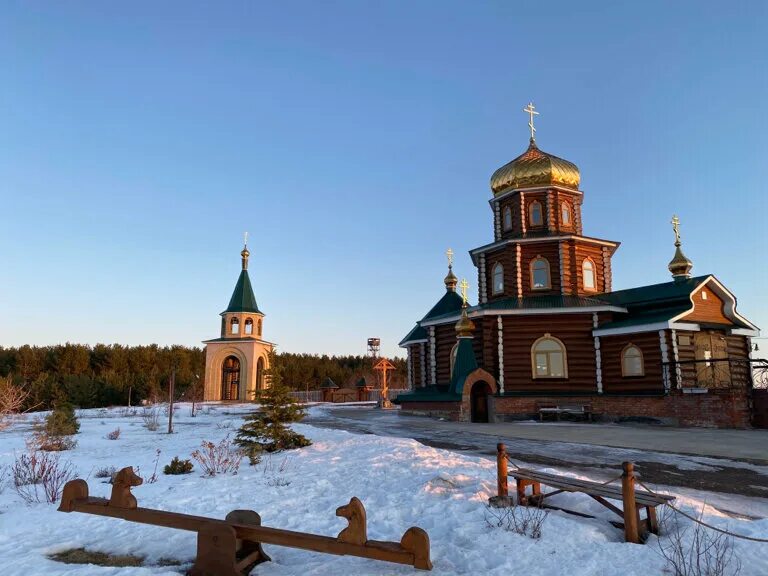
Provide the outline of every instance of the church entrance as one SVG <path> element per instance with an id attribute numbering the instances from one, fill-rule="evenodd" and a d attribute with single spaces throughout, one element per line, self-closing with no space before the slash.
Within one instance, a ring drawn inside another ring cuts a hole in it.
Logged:
<path id="1" fill-rule="evenodd" d="M 221 400 L 239 400 L 240 371 L 240 362 L 238 358 L 234 356 L 228 356 L 224 361 L 222 371 L 222 387 Z"/>
<path id="2" fill-rule="evenodd" d="M 259 358 L 257 363 L 256 384 L 256 388 L 257 392 L 264 390 L 264 377 L 265 363 L 263 358 Z"/>
<path id="3" fill-rule="evenodd" d="M 724 336 L 716 332 L 697 332 L 694 337 L 697 383 L 701 387 L 707 388 L 728 387 L 731 382 L 730 366 L 728 359 L 727 342 Z"/>
<path id="4" fill-rule="evenodd" d="M 470 396 L 471 422 L 486 423 L 489 421 L 488 412 L 488 397 L 491 392 L 489 384 L 484 381 L 478 381 L 471 387 Z"/>

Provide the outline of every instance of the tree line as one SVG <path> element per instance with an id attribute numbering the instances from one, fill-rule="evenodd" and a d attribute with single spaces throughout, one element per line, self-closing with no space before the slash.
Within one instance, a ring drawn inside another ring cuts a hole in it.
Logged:
<path id="1" fill-rule="evenodd" d="M 196 347 L 147 345 L 131 346 L 98 344 L 94 346 L 68 343 L 54 346 L 24 346 L 13 348 L 0 347 L 0 376 L 11 376 L 14 382 L 29 391 L 24 409 L 50 409 L 57 400 L 65 400 L 81 408 L 89 408 L 116 405 L 138 404 L 145 400 L 167 400 L 169 378 L 175 368 L 175 398 L 183 400 L 200 399 L 205 373 L 205 351 Z M 275 358 L 282 371 L 284 383 L 294 390 L 317 390 L 326 378 L 331 378 L 339 387 L 352 386 L 364 376 L 370 385 L 377 386 L 377 377 L 372 368 L 372 358 L 363 356 L 335 356 L 288 353 L 278 353 Z M 405 388 L 406 374 L 406 360 L 393 358 L 397 370 L 388 376 L 389 386 L 395 388 Z"/>

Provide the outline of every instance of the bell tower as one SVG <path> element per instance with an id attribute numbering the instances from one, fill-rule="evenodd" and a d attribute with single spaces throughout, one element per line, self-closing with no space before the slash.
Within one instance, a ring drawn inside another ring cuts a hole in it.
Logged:
<path id="1" fill-rule="evenodd" d="M 255 400 L 260 392 L 268 386 L 266 371 L 269 367 L 269 354 L 274 348 L 274 344 L 263 339 L 263 323 L 264 315 L 258 307 L 248 272 L 250 253 L 247 246 L 247 233 L 241 254 L 241 271 L 227 307 L 221 314 L 220 338 L 206 340 L 205 400 L 217 400 L 246 401 Z"/>

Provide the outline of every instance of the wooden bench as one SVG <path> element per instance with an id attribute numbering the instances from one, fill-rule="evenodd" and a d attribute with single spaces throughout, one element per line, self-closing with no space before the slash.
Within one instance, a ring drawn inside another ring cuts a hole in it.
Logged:
<path id="1" fill-rule="evenodd" d="M 560 421 L 563 414 L 579 416 L 585 416 L 591 423 L 592 419 L 592 409 L 590 404 L 564 404 L 560 405 L 552 404 L 539 404 L 538 409 L 540 421 L 544 421 L 544 415 L 553 414 L 556 416 L 558 421 Z"/>
<path id="2" fill-rule="evenodd" d="M 625 530 L 625 541 L 633 543 L 644 542 L 648 533 L 658 534 L 659 530 L 656 512 L 656 507 L 675 499 L 674 496 L 656 494 L 643 490 L 636 490 L 635 485 L 634 465 L 630 462 L 624 462 L 621 486 L 578 479 L 521 468 L 508 472 L 506 447 L 500 443 L 497 447 L 497 467 L 498 501 L 509 501 L 507 477 L 512 476 L 516 483 L 517 504 L 522 505 L 532 505 L 553 508 L 570 512 L 562 508 L 547 505 L 544 499 L 565 492 L 578 492 L 586 494 L 622 518 L 624 524 L 616 523 Z M 544 494 L 541 489 L 542 484 L 555 489 Z M 619 500 L 624 507 L 620 508 L 607 500 Z M 646 518 L 640 520 L 640 510 L 645 508 Z M 527 487 L 531 487 L 531 495 L 526 494 Z"/>
<path id="3" fill-rule="evenodd" d="M 256 512 L 248 510 L 234 510 L 223 520 L 137 507 L 137 500 L 131 493 L 131 487 L 140 485 L 143 481 L 128 467 L 121 470 L 115 478 L 110 499 L 90 497 L 87 483 L 81 479 L 72 480 L 65 485 L 59 509 L 62 512 L 78 512 L 117 518 L 139 523 L 197 532 L 197 555 L 189 575 L 194 576 L 245 576 L 259 563 L 271 560 L 261 547 L 263 543 L 338 555 L 348 555 L 414 566 L 419 569 L 431 570 L 429 535 L 424 530 L 414 527 L 408 529 L 399 542 L 376 541 L 367 539 L 366 512 L 360 500 L 353 497 L 348 504 L 337 509 L 335 514 L 346 519 L 349 525 L 335 537 L 324 536 L 261 526 L 261 518 Z"/>

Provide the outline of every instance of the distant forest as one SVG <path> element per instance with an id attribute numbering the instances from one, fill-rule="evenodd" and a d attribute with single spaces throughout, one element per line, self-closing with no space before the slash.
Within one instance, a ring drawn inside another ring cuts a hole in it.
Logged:
<path id="1" fill-rule="evenodd" d="M 0 348 L 0 377 L 11 375 L 14 381 L 24 385 L 30 392 L 27 408 L 46 409 L 51 407 L 56 400 L 67 400 L 81 409 L 114 405 L 127 405 L 129 401 L 134 405 L 146 400 L 167 401 L 169 379 L 173 368 L 176 367 L 175 396 L 177 400 L 189 400 L 196 396 L 200 399 L 204 376 L 205 353 L 203 349 L 178 346 L 162 347 L 157 345 L 137 346 L 64 344 L 64 345 L 40 347 L 26 345 L 18 348 Z M 363 376 L 374 387 L 378 386 L 377 378 L 372 369 L 372 358 L 363 356 L 336 356 L 284 353 L 279 353 L 276 358 L 278 366 L 282 368 L 285 383 L 295 390 L 318 389 L 325 378 L 330 377 L 339 387 L 352 386 Z M 404 359 L 392 358 L 397 370 L 388 375 L 389 385 L 394 388 L 404 388 L 406 380 L 406 364 Z"/>

